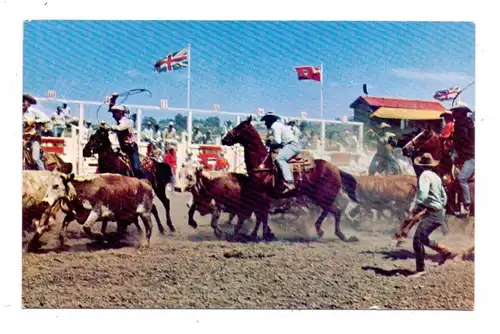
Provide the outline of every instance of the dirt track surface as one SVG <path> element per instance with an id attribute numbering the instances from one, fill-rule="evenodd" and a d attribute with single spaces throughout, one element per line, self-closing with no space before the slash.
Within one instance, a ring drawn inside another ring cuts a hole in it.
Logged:
<path id="1" fill-rule="evenodd" d="M 326 220 L 323 226 L 327 234 L 320 241 L 316 238 L 311 218 L 306 215 L 301 221 L 294 221 L 291 216 L 271 218 L 271 227 L 278 238 L 276 242 L 240 243 L 215 240 L 207 217 L 194 216 L 200 225 L 196 231 L 187 225 L 187 194 L 172 194 L 172 213 L 177 232 L 163 236 L 159 235 L 155 225 L 151 248 L 124 247 L 117 249 L 104 249 L 95 246 L 87 239 L 78 237 L 78 224 L 72 224 L 73 238 L 68 240 L 69 249 L 60 252 L 50 251 L 56 244 L 54 234 L 43 238 L 48 242 L 42 254 L 23 253 L 23 305 L 29 308 L 275 308 L 382 309 L 451 309 L 472 310 L 474 306 L 474 261 L 449 261 L 443 266 L 436 266 L 435 252 L 426 249 L 428 275 L 418 278 L 405 277 L 414 270 L 415 263 L 412 250 L 411 239 L 401 247 L 396 247 L 388 232 L 387 224 L 379 227 L 366 223 L 357 231 L 344 228 L 344 234 L 358 236 L 361 240 L 356 243 L 344 243 L 334 236 L 332 218 Z M 432 236 L 435 240 L 443 241 L 455 250 L 460 250 L 472 243 L 471 237 L 462 231 L 460 220 L 454 220 L 450 222 L 451 232 L 445 236 L 436 231 Z M 230 233 L 232 226 L 224 225 L 228 215 L 222 214 L 221 226 Z M 253 221 L 246 223 L 245 228 L 252 229 Z M 131 234 L 135 234 L 135 226 L 128 228 Z"/>

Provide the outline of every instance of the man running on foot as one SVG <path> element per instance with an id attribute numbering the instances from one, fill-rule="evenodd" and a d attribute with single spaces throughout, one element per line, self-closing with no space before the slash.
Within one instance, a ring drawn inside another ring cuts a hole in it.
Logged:
<path id="1" fill-rule="evenodd" d="M 418 190 L 416 202 L 416 206 L 412 211 L 413 219 L 422 219 L 415 232 L 413 240 L 413 245 L 416 261 L 416 273 L 412 276 L 420 276 L 425 274 L 425 266 L 424 262 L 425 254 L 424 246 L 430 247 L 441 255 L 440 266 L 449 258 L 453 256 L 449 248 L 446 246 L 429 239 L 430 234 L 445 223 L 445 208 L 447 200 L 447 196 L 440 178 L 433 170 L 440 162 L 433 159 L 431 153 L 424 153 L 421 157 L 417 157 L 414 162 L 416 165 L 421 166 L 424 171 L 421 174 L 418 181 Z"/>

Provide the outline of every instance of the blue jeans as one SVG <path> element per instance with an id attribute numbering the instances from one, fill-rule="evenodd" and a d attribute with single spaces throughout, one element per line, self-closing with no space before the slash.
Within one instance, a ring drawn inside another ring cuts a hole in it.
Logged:
<path id="1" fill-rule="evenodd" d="M 37 166 L 37 170 L 45 170 L 45 167 L 43 162 L 41 158 L 41 146 L 39 141 L 33 141 L 32 143 L 31 141 L 32 158 L 36 164 Z"/>
<path id="2" fill-rule="evenodd" d="M 457 179 L 460 185 L 462 192 L 462 197 L 464 205 L 468 205 L 467 206 L 471 204 L 470 192 L 469 191 L 468 180 L 472 175 L 475 169 L 475 158 L 473 158 L 466 161 L 465 161 L 460 172 L 457 176 Z"/>
<path id="3" fill-rule="evenodd" d="M 141 167 L 140 159 L 137 145 L 132 145 L 134 146 L 128 147 L 126 152 L 130 159 L 134 175 L 136 178 L 143 179 L 144 177 L 142 172 Z"/>
<path id="4" fill-rule="evenodd" d="M 54 127 L 54 136 L 56 137 L 60 137 L 62 134 L 65 128 L 66 127 L 57 125 L 55 126 Z"/>
<path id="5" fill-rule="evenodd" d="M 292 142 L 285 145 L 277 155 L 276 162 L 280 169 L 282 173 L 284 180 L 288 183 L 293 184 L 293 176 L 290 170 L 289 170 L 287 161 L 302 151 L 302 147 L 300 143 L 296 142 Z"/>
<path id="6" fill-rule="evenodd" d="M 445 210 L 440 210 L 436 212 L 430 211 L 427 216 L 422 219 L 415 232 L 413 240 L 413 246 L 415 254 L 417 271 L 423 271 L 425 268 L 424 260 L 425 258 L 425 253 L 424 246 L 430 247 L 434 247 L 438 244 L 433 240 L 429 239 L 430 234 L 434 232 L 438 228 L 442 226 L 445 222 Z"/>

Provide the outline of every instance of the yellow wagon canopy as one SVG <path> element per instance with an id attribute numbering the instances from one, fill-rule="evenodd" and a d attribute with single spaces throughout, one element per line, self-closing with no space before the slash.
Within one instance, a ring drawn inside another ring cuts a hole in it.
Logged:
<path id="1" fill-rule="evenodd" d="M 396 108 L 385 107 L 381 107 L 369 116 L 389 119 L 397 119 L 420 120 L 435 120 L 440 119 L 440 115 L 447 111 L 440 110 L 420 109 Z"/>

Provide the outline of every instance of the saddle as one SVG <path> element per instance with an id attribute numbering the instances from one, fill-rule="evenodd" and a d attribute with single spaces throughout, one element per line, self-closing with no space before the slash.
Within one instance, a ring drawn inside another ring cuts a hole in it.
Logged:
<path id="1" fill-rule="evenodd" d="M 302 176 L 303 172 L 306 172 L 315 168 L 315 161 L 313 156 L 310 151 L 305 150 L 291 158 L 287 161 L 289 168 L 293 175 L 294 179 L 299 181 L 299 183 L 302 183 Z M 273 183 L 276 188 L 276 183 L 277 179 L 282 179 L 282 177 L 279 177 L 277 173 L 277 168 L 274 163 L 278 154 L 280 150 L 275 150 L 272 155 L 273 162 L 275 173 L 274 171 Z M 298 174 L 298 180 L 296 175 Z"/>

